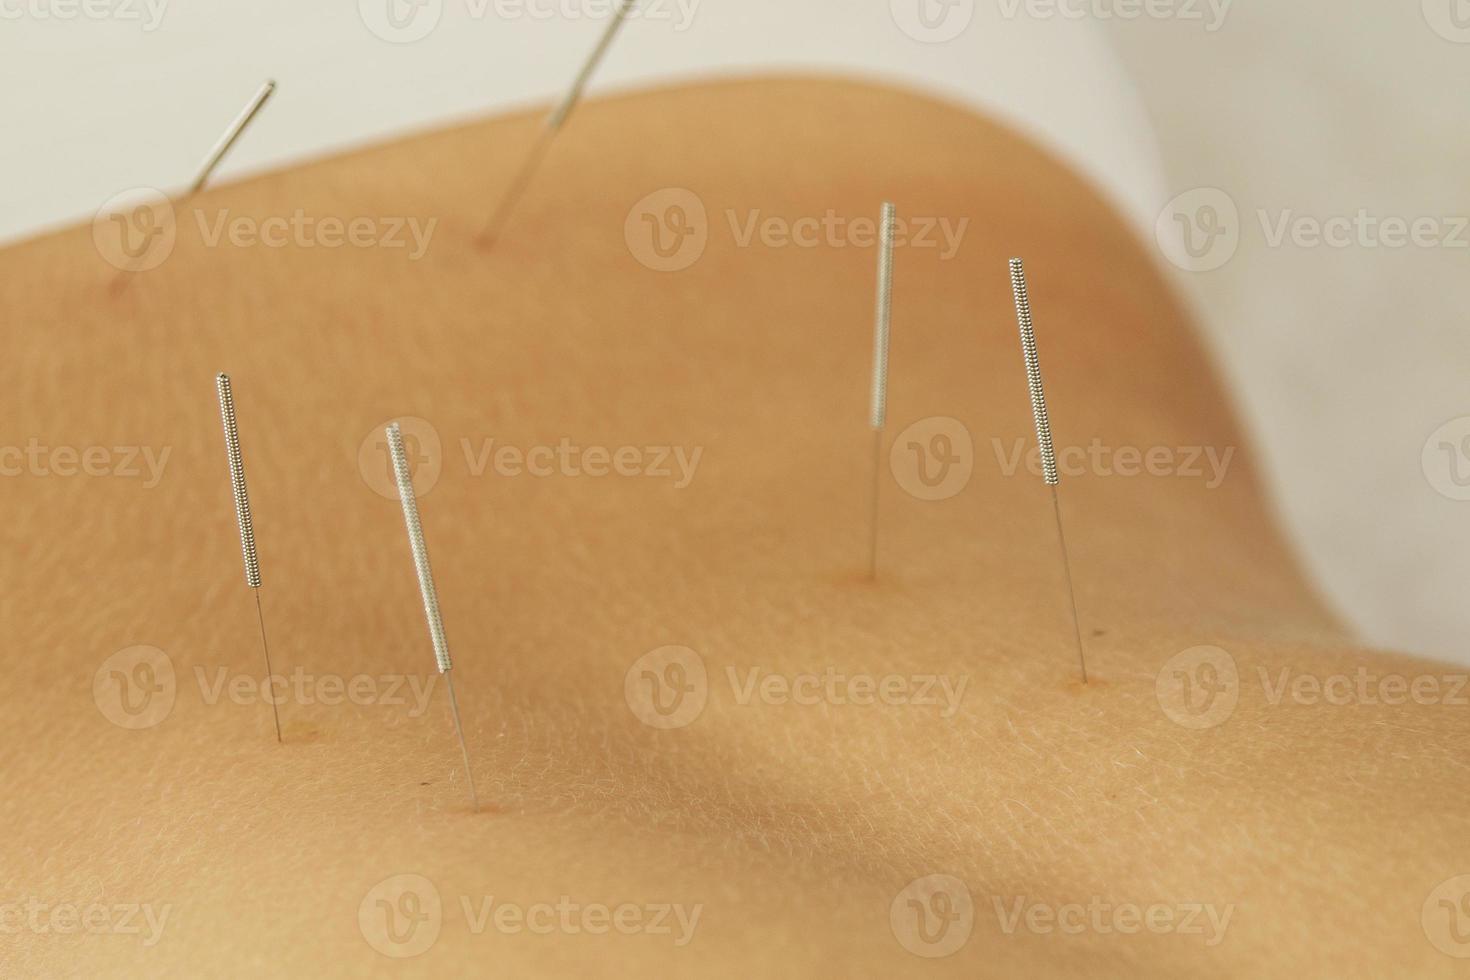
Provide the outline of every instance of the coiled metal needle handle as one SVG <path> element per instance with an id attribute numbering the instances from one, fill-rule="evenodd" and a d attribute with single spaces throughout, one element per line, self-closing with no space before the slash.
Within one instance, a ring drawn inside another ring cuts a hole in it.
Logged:
<path id="1" fill-rule="evenodd" d="M 1022 345 L 1031 404 L 1045 481 L 1050 487 L 1058 485 L 1059 477 L 1042 380 L 1025 275 L 1021 258 L 1012 258 L 1008 263 Z"/>
<path id="2" fill-rule="evenodd" d="M 399 425 L 395 422 L 388 426 L 387 435 L 394 471 L 430 634 L 439 671 L 444 674 L 453 667 L 440 614 L 436 591 L 417 506 L 416 499 Z"/>
<path id="3" fill-rule="evenodd" d="M 240 445 L 236 414 L 230 379 L 227 374 L 219 373 L 216 380 L 227 451 L 232 488 L 240 536 L 247 583 L 252 589 L 259 589 L 261 582 L 257 550 Z"/>

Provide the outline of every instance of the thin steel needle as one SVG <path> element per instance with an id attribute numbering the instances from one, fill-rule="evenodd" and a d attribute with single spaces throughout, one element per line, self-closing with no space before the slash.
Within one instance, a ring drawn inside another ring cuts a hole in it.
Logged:
<path id="1" fill-rule="evenodd" d="M 1012 258 L 1008 264 L 1021 339 L 1031 403 L 1045 481 L 1051 492 L 1058 537 L 1067 586 L 1083 684 L 1088 683 L 1088 675 L 1069 557 L 1065 540 L 1058 492 L 1059 476 L 1043 386 L 1024 269 L 1021 258 Z"/>
<path id="2" fill-rule="evenodd" d="M 251 122 L 261 110 L 276 89 L 275 81 L 269 80 L 264 83 L 222 135 L 207 156 L 194 180 L 184 192 L 170 199 L 169 204 L 182 205 L 194 197 L 205 187 L 215 171 Z M 135 270 L 131 268 L 124 268 L 117 273 L 113 281 L 113 292 L 121 292 Z"/>
<path id="3" fill-rule="evenodd" d="M 873 434 L 873 452 L 870 530 L 870 578 L 876 580 L 880 489 L 881 485 L 883 431 L 886 423 L 887 383 L 890 339 L 892 282 L 895 206 L 885 201 L 881 210 L 872 384 L 870 404 L 870 424 Z"/>
<path id="4" fill-rule="evenodd" d="M 622 0 L 595 47 L 581 68 L 567 92 L 547 117 L 535 141 L 499 201 L 495 210 L 478 238 L 478 244 L 487 249 L 494 245 L 506 220 L 532 180 L 556 135 L 573 112 L 594 72 L 608 50 L 627 15 L 636 4 L 636 0 Z"/>
<path id="5" fill-rule="evenodd" d="M 223 372 L 216 377 L 218 395 L 227 451 L 234 500 L 244 562 L 247 583 L 254 593 L 266 669 L 266 698 L 271 704 L 278 743 L 283 741 L 277 702 L 271 691 L 273 676 L 260 593 L 261 579 L 251 513 L 240 446 L 236 414 L 230 379 Z"/>
<path id="6" fill-rule="evenodd" d="M 493 247 L 510 212 L 522 196 L 550 147 L 556 132 L 548 126 L 540 130 L 533 145 L 522 162 L 507 188 L 502 195 L 492 216 L 476 241 L 482 248 L 489 249 Z"/>
<path id="7" fill-rule="evenodd" d="M 462 752 L 473 811 L 478 811 L 478 800 L 466 741 L 452 682 L 452 663 L 440 614 L 436 591 L 423 534 L 410 472 L 399 426 L 396 422 L 388 426 L 387 435 L 395 476 L 431 639 L 439 671 L 445 678 L 454 725 Z"/>
<path id="8" fill-rule="evenodd" d="M 216 169 L 277 88 L 274 80 L 267 80 L 259 89 L 209 152 L 196 178 L 182 196 L 181 201 L 189 199 L 204 188 Z"/>

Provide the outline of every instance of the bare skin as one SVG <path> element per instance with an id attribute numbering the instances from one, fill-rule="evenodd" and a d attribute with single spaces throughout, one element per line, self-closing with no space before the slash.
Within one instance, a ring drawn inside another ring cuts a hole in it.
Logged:
<path id="1" fill-rule="evenodd" d="M 0 827 L 0 958 L 5 976 L 106 975 L 905 976 L 1464 976 L 1470 906 L 1440 884 L 1469 872 L 1466 695 L 1447 666 L 1361 649 L 1315 596 L 1271 523 L 1246 445 L 1185 315 L 1124 225 L 1066 168 L 993 122 L 901 92 L 830 81 L 779 80 L 695 87 L 588 104 L 564 132 L 492 253 L 472 241 L 537 125 L 531 116 L 474 124 L 204 192 L 181 215 L 173 254 L 121 287 L 84 226 L 0 252 L 2 445 L 37 449 L 6 477 L 0 624 L 8 640 Z M 870 439 L 865 423 L 874 264 L 869 221 L 887 198 L 908 218 L 969 222 L 948 258 L 939 224 L 897 250 L 888 471 L 882 479 L 879 580 L 866 581 Z M 422 503 L 482 808 L 471 813 L 442 683 L 436 678 L 399 511 L 387 488 L 380 426 L 403 415 L 430 423 L 415 430 Z M 1025 256 L 1058 445 L 1111 453 L 1072 458 L 1060 486 L 1092 683 L 1080 684 L 1047 488 L 1015 455 L 1034 446 L 1004 262 Z M 252 600 L 241 570 L 212 383 L 232 373 L 255 513 L 285 744 L 273 737 Z M 426 247 L 341 246 L 286 227 L 284 248 L 248 243 L 248 229 L 301 210 L 309 218 L 436 221 Z M 972 447 L 970 480 L 943 500 L 919 500 L 942 472 L 930 417 L 955 418 Z M 144 702 L 136 644 L 163 650 L 174 673 L 172 709 L 150 728 L 122 728 Z M 675 202 L 708 237 L 702 255 L 679 272 L 649 268 L 682 256 L 666 221 L 661 257 L 648 234 Z M 697 652 L 705 681 L 639 658 L 672 644 Z M 692 191 L 707 214 L 702 226 L 682 196 L 634 204 L 665 187 Z M 797 246 L 764 220 L 807 218 Z"/>

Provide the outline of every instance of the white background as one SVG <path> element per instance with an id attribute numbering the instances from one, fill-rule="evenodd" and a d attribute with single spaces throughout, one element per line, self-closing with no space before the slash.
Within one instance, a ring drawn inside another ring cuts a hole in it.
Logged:
<path id="1" fill-rule="evenodd" d="M 1366 211 L 1378 218 L 1470 215 L 1470 128 L 1464 124 L 1470 78 L 1470 5 L 1463 0 L 1351 5 L 1305 0 L 1293 4 L 1179 0 L 1133 0 L 871 0 L 643 0 L 593 81 L 592 93 L 729 73 L 805 70 L 865 74 L 934 92 L 999 113 L 1067 155 L 1111 197 L 1196 307 L 1268 465 L 1273 493 L 1299 548 L 1333 602 L 1373 642 L 1470 663 L 1470 606 L 1461 595 L 1470 576 L 1470 503 L 1449 499 L 1451 457 L 1426 440 L 1446 421 L 1470 415 L 1470 248 L 1270 245 L 1259 215 L 1324 218 Z M 216 177 L 217 181 L 444 122 L 552 100 L 567 83 L 605 25 L 609 0 L 460 0 L 390 0 L 423 37 L 401 44 L 383 19 L 389 0 L 253 0 L 0 0 L 0 82 L 5 93 L 0 146 L 0 241 L 89 218 L 103 201 L 128 187 L 185 185 L 218 132 L 266 77 L 281 89 Z M 1219 189 L 1235 209 L 1235 247 L 1209 257 L 1229 260 L 1207 273 L 1175 270 L 1154 238 L 1156 222 L 1172 228 L 1169 200 L 1202 187 Z"/>

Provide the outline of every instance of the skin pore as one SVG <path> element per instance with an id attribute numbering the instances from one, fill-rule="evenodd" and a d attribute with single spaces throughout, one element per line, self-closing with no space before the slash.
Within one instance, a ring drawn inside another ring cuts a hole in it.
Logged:
<path id="1" fill-rule="evenodd" d="M 1453 667 L 1360 649 L 1300 574 L 1263 500 L 1252 454 L 1184 311 L 1126 227 L 1073 172 L 1005 128 L 950 105 L 865 83 L 777 79 L 693 86 L 588 103 L 563 132 L 493 252 L 472 243 L 540 120 L 532 115 L 475 123 L 205 191 L 179 211 L 172 253 L 122 285 L 86 226 L 0 251 L 0 405 L 7 464 L 0 618 L 8 644 L 0 862 L 0 969 L 6 976 L 105 975 L 908 976 L 1454 976 L 1457 922 L 1470 940 L 1470 908 L 1450 880 L 1469 873 L 1466 698 Z M 473 814 L 380 437 L 390 419 L 405 418 L 482 811 Z M 1063 475 L 1060 491 L 1092 684 L 1080 684 L 1049 493 L 1027 464 L 1034 442 L 1005 263 L 1024 256 Z M 866 418 L 874 271 L 872 223 L 886 198 L 909 223 L 896 251 L 891 381 L 876 583 L 866 580 L 871 454 Z M 253 600 L 243 580 L 212 378 L 233 377 L 286 743 L 272 736 Z M 171 706 L 155 724 L 130 729 L 149 690 Z"/>

